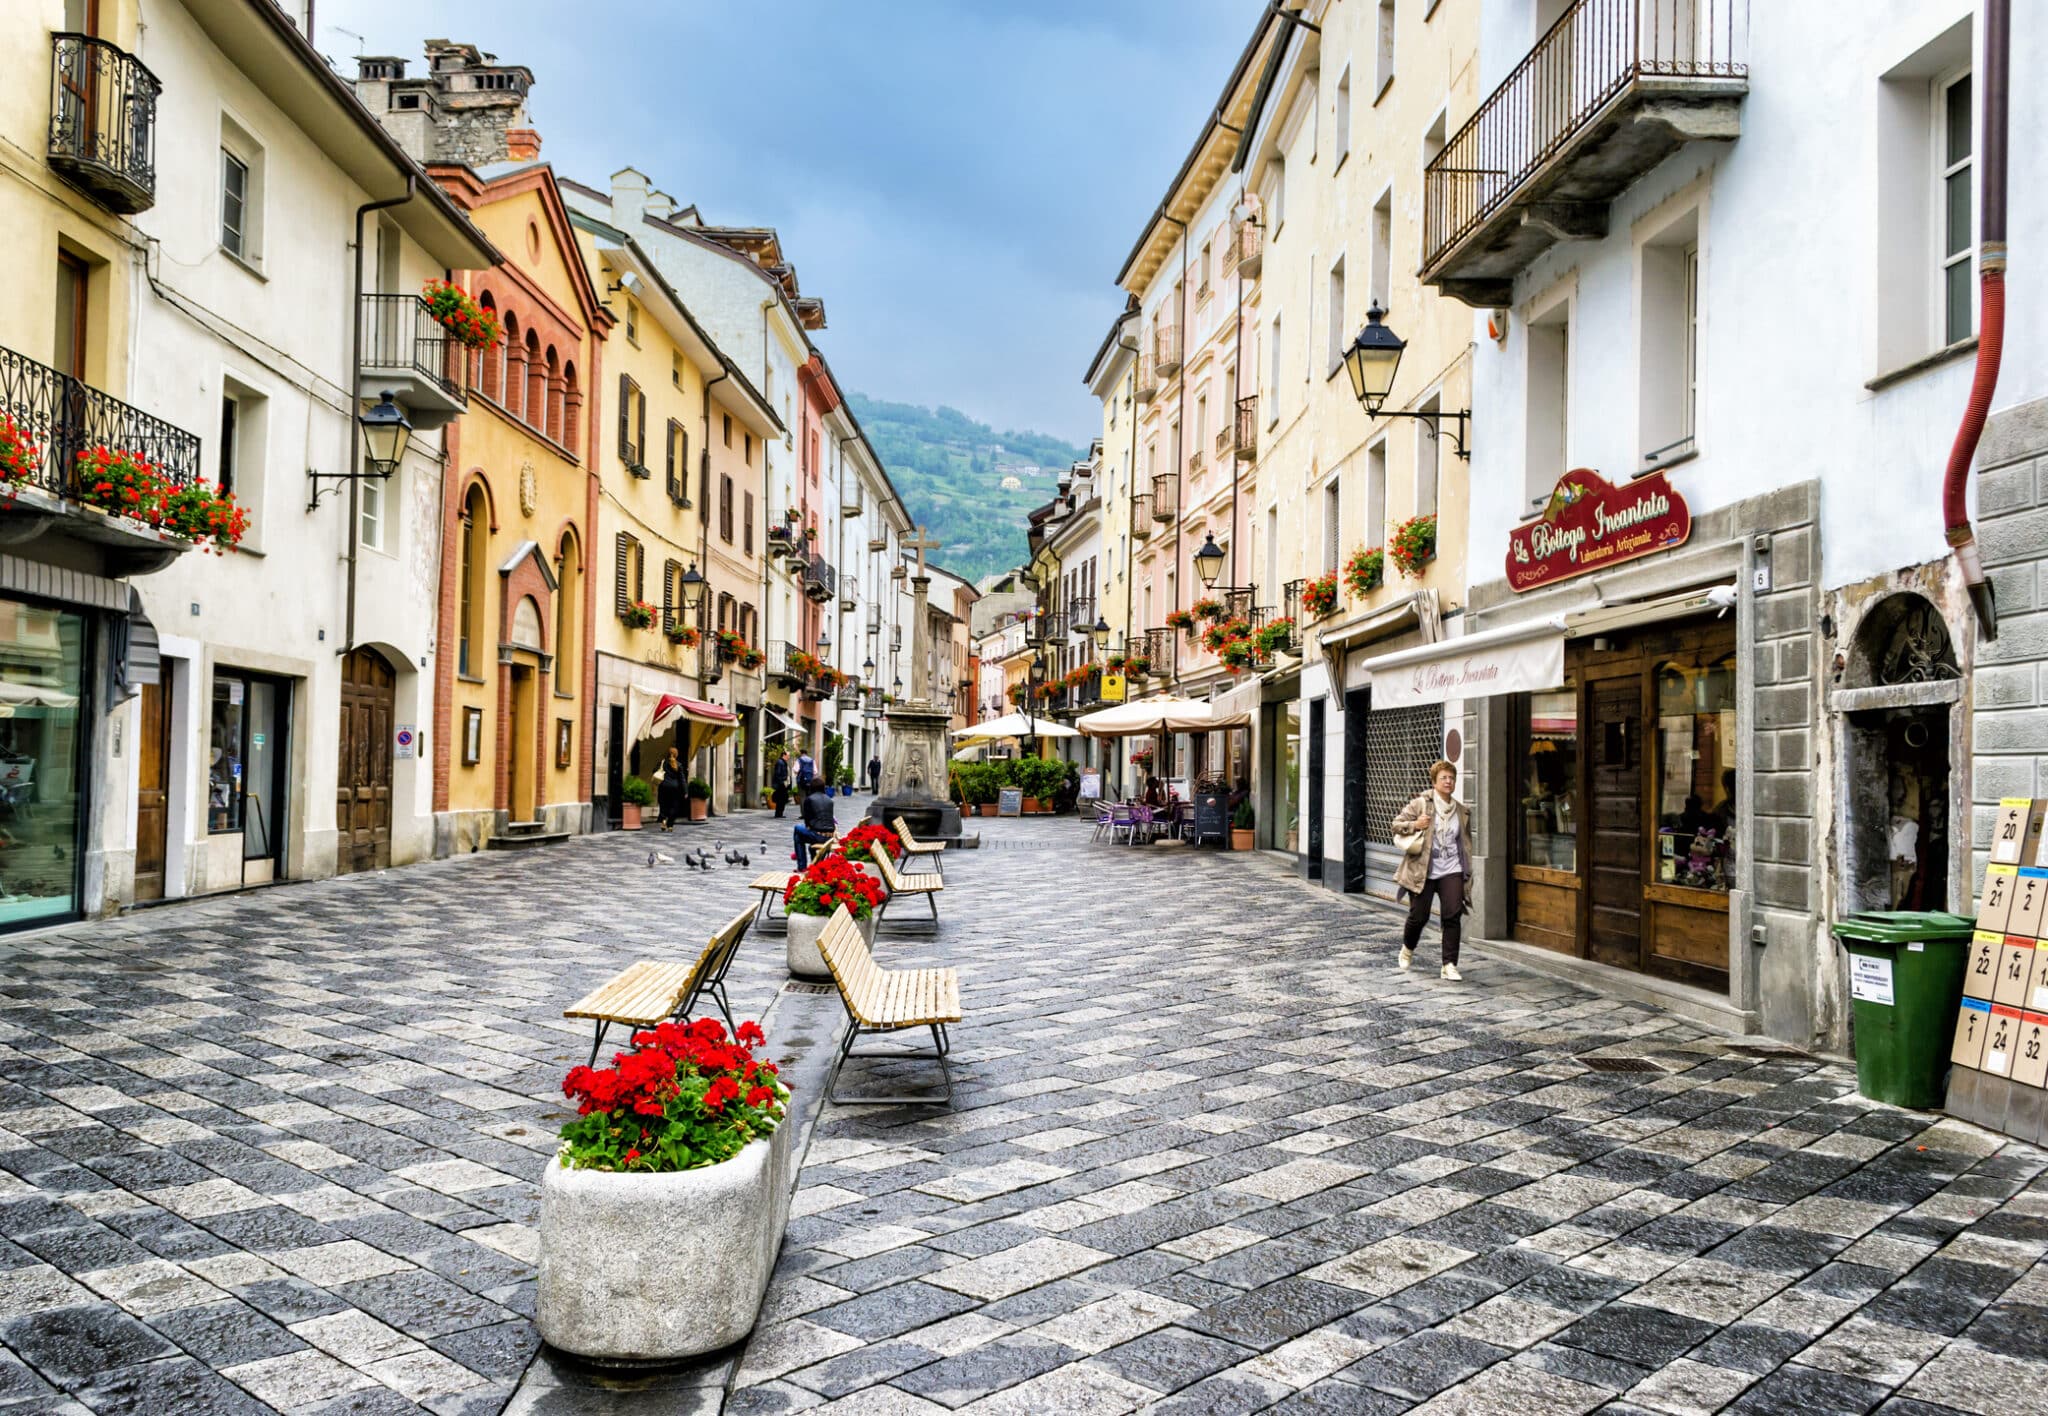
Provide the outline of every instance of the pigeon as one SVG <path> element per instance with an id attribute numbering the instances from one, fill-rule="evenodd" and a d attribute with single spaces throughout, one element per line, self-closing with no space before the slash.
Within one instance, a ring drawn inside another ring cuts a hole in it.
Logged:
<path id="1" fill-rule="evenodd" d="M 656 859 L 657 853 L 650 850 L 646 863 L 649 868 L 653 868 L 656 864 Z"/>
<path id="2" fill-rule="evenodd" d="M 675 857 L 658 851 L 653 853 L 653 860 L 663 864 L 671 864 L 675 863 Z"/>

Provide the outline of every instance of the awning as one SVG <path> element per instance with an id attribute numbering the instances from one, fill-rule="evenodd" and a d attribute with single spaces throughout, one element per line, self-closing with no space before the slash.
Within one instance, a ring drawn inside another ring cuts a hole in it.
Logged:
<path id="1" fill-rule="evenodd" d="M 1725 613 L 1736 604 L 1737 593 L 1733 585 L 1718 585 L 1635 603 L 1584 609 L 1476 633 L 1436 644 L 1382 655 L 1365 661 L 1364 667 L 1371 675 L 1373 708 L 1405 706 L 1517 692 L 1538 692 L 1564 685 L 1563 645 L 1566 639 L 1590 637 L 1640 625 L 1712 612 Z"/>
<path id="2" fill-rule="evenodd" d="M 1445 702 L 1451 699 L 1543 690 L 1563 685 L 1565 624 L 1562 617 L 1551 617 L 1374 657 L 1364 663 L 1371 677 L 1372 709 Z"/>
<path id="3" fill-rule="evenodd" d="M 1075 728 L 1092 737 L 1112 738 L 1176 732 L 1193 733 L 1249 726 L 1250 714 L 1221 712 L 1216 704 L 1172 697 L 1159 697 L 1121 705 L 1082 716 L 1075 721 Z"/>
<path id="4" fill-rule="evenodd" d="M 1317 638 L 1327 660 L 1332 681 L 1340 690 L 1346 682 L 1348 658 L 1368 644 L 1403 632 L 1412 627 L 1420 633 L 1425 644 L 1432 644 L 1442 639 L 1442 621 L 1437 593 L 1433 590 L 1418 590 L 1340 628 L 1321 631 Z"/>
<path id="5" fill-rule="evenodd" d="M 1263 701 L 1263 689 L 1270 674 L 1260 674 L 1248 678 L 1210 701 L 1213 711 L 1226 716 L 1244 715 L 1248 720 L 1259 711 Z"/>
<path id="6" fill-rule="evenodd" d="M 719 705 L 672 694 L 655 694 L 641 689 L 629 689 L 629 721 L 634 742 L 667 737 L 679 723 L 684 729 L 684 753 L 686 760 L 702 749 L 719 745 L 739 729 L 737 714 Z"/>
<path id="7" fill-rule="evenodd" d="M 806 730 L 799 720 L 771 704 L 766 704 L 764 710 L 768 716 L 780 724 L 784 732 L 800 737 L 807 737 Z"/>
<path id="8" fill-rule="evenodd" d="M 1026 737 L 1053 738 L 1072 738 L 1080 735 L 1076 730 L 1043 715 L 1028 716 L 1013 713 L 957 731 L 954 735 L 956 743 Z"/>

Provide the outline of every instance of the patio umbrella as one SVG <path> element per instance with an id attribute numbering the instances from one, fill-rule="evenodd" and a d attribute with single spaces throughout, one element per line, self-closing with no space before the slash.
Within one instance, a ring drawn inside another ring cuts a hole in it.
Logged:
<path id="1" fill-rule="evenodd" d="M 629 687 L 628 697 L 633 739 L 668 738 L 672 728 L 680 721 L 686 725 L 686 742 L 682 744 L 686 761 L 702 749 L 717 746 L 735 733 L 739 726 L 737 715 L 722 706 L 671 694 L 656 694 Z"/>
<path id="2" fill-rule="evenodd" d="M 1079 736 L 1079 731 L 1042 715 L 1031 717 L 1014 713 L 990 721 L 973 725 L 954 734 L 955 743 L 961 743 L 1014 737 L 1067 738 Z"/>
<path id="3" fill-rule="evenodd" d="M 1249 726 L 1249 714 L 1220 712 L 1213 703 L 1173 697 L 1160 697 L 1120 705 L 1082 716 L 1076 720 L 1077 730 L 1089 736 L 1107 738 L 1155 735 L 1174 732 L 1193 733 Z"/>

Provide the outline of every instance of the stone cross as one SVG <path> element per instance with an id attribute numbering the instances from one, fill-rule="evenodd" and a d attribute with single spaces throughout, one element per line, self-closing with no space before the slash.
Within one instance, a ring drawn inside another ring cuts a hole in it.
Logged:
<path id="1" fill-rule="evenodd" d="M 928 622 L 927 607 L 929 580 L 925 558 L 926 552 L 942 548 L 942 543 L 927 536 L 925 525 L 918 524 L 916 536 L 903 539 L 900 544 L 904 550 L 914 550 L 918 556 L 917 572 L 913 579 L 914 609 L 911 644 L 913 663 L 911 694 L 912 702 L 929 702 L 927 656 Z"/>

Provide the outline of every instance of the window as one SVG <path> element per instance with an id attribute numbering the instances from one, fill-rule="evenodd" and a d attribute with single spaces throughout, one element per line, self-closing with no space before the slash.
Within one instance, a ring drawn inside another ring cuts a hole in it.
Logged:
<path id="1" fill-rule="evenodd" d="M 1699 373 L 1698 344 L 1699 208 L 1691 208 L 1663 224 L 1641 244 L 1638 350 L 1640 454 L 1644 470 L 1652 470 L 1689 455 L 1695 449 L 1695 422 Z"/>
<path id="2" fill-rule="evenodd" d="M 1326 340 L 1327 373 L 1332 376 L 1341 368 L 1347 343 L 1345 322 L 1346 312 L 1344 259 L 1340 256 L 1330 269 L 1328 276 L 1328 296 Z"/>
<path id="3" fill-rule="evenodd" d="M 1521 766 L 1514 783 L 1519 802 L 1515 819 L 1516 864 L 1575 873 L 1577 832 L 1576 794 L 1579 758 L 1577 690 L 1569 685 L 1563 690 L 1519 696 L 1514 723 Z"/>
<path id="4" fill-rule="evenodd" d="M 1192 442 L 1191 446 L 1193 457 L 1198 460 L 1204 452 L 1207 434 L 1208 420 L 1208 399 L 1205 392 L 1197 401 Z"/>
<path id="5" fill-rule="evenodd" d="M 1393 193 L 1390 187 L 1380 197 L 1372 209 L 1370 232 L 1370 281 L 1369 300 L 1385 310 L 1391 307 L 1391 259 Z"/>
<path id="6" fill-rule="evenodd" d="M 755 494 L 750 491 L 744 494 L 743 515 L 743 552 L 751 557 L 755 552 Z"/>
<path id="7" fill-rule="evenodd" d="M 1384 547 L 1385 535 L 1387 492 L 1387 442 L 1384 437 L 1368 448 L 1364 545 L 1369 548 Z"/>
<path id="8" fill-rule="evenodd" d="M 360 541 L 364 547 L 375 550 L 387 550 L 384 539 L 386 521 L 385 510 L 387 479 L 370 475 L 361 479 L 361 496 L 359 502 Z"/>
<path id="9" fill-rule="evenodd" d="M 719 512 L 720 538 L 729 544 L 734 541 L 733 511 L 735 484 L 733 478 L 729 475 L 720 477 Z"/>
<path id="10" fill-rule="evenodd" d="M 1341 480 L 1333 477 L 1323 491 L 1323 565 L 1325 573 L 1337 572 L 1341 563 Z"/>
<path id="11" fill-rule="evenodd" d="M 1525 380 L 1527 404 L 1525 427 L 1525 492 L 1532 506 L 1545 501 L 1566 468 L 1569 427 L 1570 299 L 1562 299 L 1528 321 L 1525 343 Z"/>
<path id="12" fill-rule="evenodd" d="M 754 442 L 752 435 L 748 433 L 743 435 L 743 456 L 746 466 L 753 466 Z"/>
<path id="13" fill-rule="evenodd" d="M 629 375 L 620 374 L 618 442 L 620 460 L 633 475 L 643 477 L 651 475 L 645 465 L 645 442 L 646 400 L 638 385 Z"/>
<path id="14" fill-rule="evenodd" d="M 679 508 L 686 508 L 690 505 L 687 482 L 689 447 L 686 426 L 678 420 L 670 419 L 667 425 L 665 459 L 666 487 L 672 503 Z"/>
<path id="15" fill-rule="evenodd" d="M 488 533 L 488 505 L 482 487 L 472 487 L 465 500 L 461 531 L 460 557 L 458 673 L 466 678 L 480 678 L 483 660 L 484 562 L 484 539 Z"/>
<path id="16" fill-rule="evenodd" d="M 1268 404 L 1269 427 L 1278 423 L 1279 392 L 1282 384 L 1284 343 L 1282 338 L 1283 324 L 1281 316 L 1276 314 L 1271 323 L 1271 341 Z"/>
<path id="17" fill-rule="evenodd" d="M 639 343 L 639 306 L 629 295 L 625 301 L 624 331 L 628 342 L 637 347 Z"/>
<path id="18" fill-rule="evenodd" d="M 1395 0 L 1379 0 L 1377 12 L 1375 87 L 1375 103 L 1393 81 L 1395 70 Z"/>
<path id="19" fill-rule="evenodd" d="M 250 185 L 248 165 L 233 153 L 222 149 L 221 247 L 237 259 L 249 259 L 248 228 Z"/>
<path id="20" fill-rule="evenodd" d="M 682 563 L 671 558 L 664 561 L 663 570 L 663 594 L 661 606 L 661 628 L 665 632 L 676 626 L 685 622 L 684 608 L 681 604 L 680 583 L 684 570 Z"/>
<path id="21" fill-rule="evenodd" d="M 580 619 L 581 593 L 580 581 L 581 567 L 580 546 L 573 532 L 565 532 L 560 540 L 557 563 L 555 690 L 558 696 L 572 696 L 575 690 L 577 653 L 576 634 Z"/>
<path id="22" fill-rule="evenodd" d="M 1736 661 L 1732 655 L 1713 663 L 1671 661 L 1659 665 L 1655 673 L 1657 713 L 1657 853 L 1655 878 L 1659 883 L 1726 893 L 1731 887 L 1734 867 L 1733 843 L 1736 824 Z"/>
<path id="23" fill-rule="evenodd" d="M 84 261 L 60 250 L 57 264 L 55 337 L 53 348 L 55 366 L 59 371 L 83 382 L 88 378 L 87 354 L 88 348 L 90 271 Z"/>
<path id="24" fill-rule="evenodd" d="M 1416 410 L 1425 417 L 1415 422 L 1415 457 L 1414 516 L 1434 516 L 1438 509 L 1441 445 L 1440 435 L 1436 432 L 1432 421 L 1440 411 L 1440 396 L 1433 395 Z"/>
<path id="25" fill-rule="evenodd" d="M 615 611 L 623 616 L 635 602 L 644 599 L 644 550 L 637 538 L 630 533 L 618 531 L 615 538 Z"/>
<path id="26" fill-rule="evenodd" d="M 730 414 L 723 414 L 722 419 L 722 440 L 725 447 L 730 448 L 732 444 L 732 420 Z M 814 458 L 815 456 L 815 440 L 814 442 Z"/>
<path id="27" fill-rule="evenodd" d="M 1334 162 L 1332 172 L 1341 166 L 1351 149 L 1351 85 L 1348 65 L 1339 78 L 1335 95 L 1333 131 Z"/>
<path id="28" fill-rule="evenodd" d="M 1198 261 L 1198 286 L 1197 297 L 1199 301 L 1207 299 L 1211 291 L 1211 269 L 1212 243 L 1205 241 L 1200 250 Z"/>
<path id="29" fill-rule="evenodd" d="M 679 389 L 683 387 L 683 372 L 684 366 L 682 356 L 678 353 L 672 353 L 671 367 L 672 385 Z"/>
<path id="30" fill-rule="evenodd" d="M 1937 109 L 1941 131 L 1938 139 L 1940 240 L 1939 252 L 1943 342 L 1953 344 L 1975 333 L 1975 311 L 1972 296 L 1974 214 L 1972 78 L 1967 72 L 1937 85 Z"/>
<path id="31" fill-rule="evenodd" d="M 237 471 L 239 451 L 240 404 L 236 395 L 229 391 L 222 396 L 220 434 L 216 463 L 216 483 L 221 492 L 232 493 L 237 489 Z"/>

